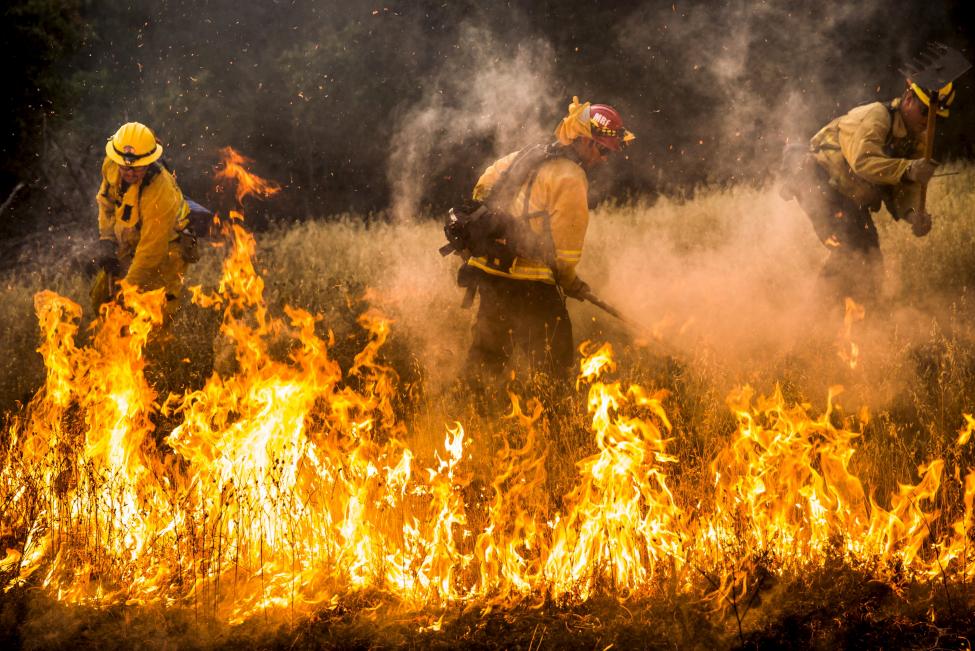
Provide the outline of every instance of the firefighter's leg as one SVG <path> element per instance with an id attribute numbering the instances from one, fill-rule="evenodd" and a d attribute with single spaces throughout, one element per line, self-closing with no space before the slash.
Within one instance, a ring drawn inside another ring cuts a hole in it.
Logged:
<path id="1" fill-rule="evenodd" d="M 520 303 L 522 310 L 522 327 L 518 328 L 518 343 L 524 347 L 533 371 L 541 370 L 554 378 L 563 379 L 571 375 L 573 368 L 574 351 L 571 325 L 563 297 L 555 286 L 539 282 L 526 283 L 526 295 Z"/>
<path id="2" fill-rule="evenodd" d="M 844 237 L 844 242 L 849 253 L 846 262 L 845 295 L 869 309 L 875 307 L 881 296 L 883 280 L 883 261 L 879 246 L 879 235 L 869 210 L 849 204 L 845 209 L 848 219 L 848 229 Z"/>
<path id="3" fill-rule="evenodd" d="M 820 302 L 831 314 L 842 311 L 847 296 L 856 300 L 859 295 L 857 285 L 859 281 L 857 270 L 861 266 L 858 253 L 846 247 L 838 247 L 831 250 L 821 270 L 817 288 L 817 294 Z"/>
<path id="4" fill-rule="evenodd" d="M 854 244 L 846 242 L 832 250 L 822 270 L 818 289 L 824 305 L 828 305 L 831 313 L 835 312 L 842 315 L 845 309 L 845 301 L 848 297 L 867 309 L 868 313 L 875 311 L 881 299 L 883 280 L 883 260 L 877 241 L 868 237 L 865 241 Z"/>
<path id="5" fill-rule="evenodd" d="M 803 165 L 796 173 L 792 180 L 789 192 L 794 196 L 797 202 L 810 221 L 818 238 L 823 242 L 828 241 L 833 235 L 836 227 L 837 211 L 843 203 L 843 197 L 829 185 L 827 174 L 811 157 L 807 157 Z"/>
<path id="6" fill-rule="evenodd" d="M 479 305 L 473 329 L 473 339 L 466 363 L 466 373 L 470 379 L 480 377 L 493 380 L 500 376 L 512 352 L 511 328 L 513 310 L 517 307 L 513 302 L 508 283 L 517 282 L 485 275 L 478 282 Z"/>

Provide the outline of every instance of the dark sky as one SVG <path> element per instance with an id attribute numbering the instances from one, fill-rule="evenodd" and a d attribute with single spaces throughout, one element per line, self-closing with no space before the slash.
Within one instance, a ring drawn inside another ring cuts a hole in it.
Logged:
<path id="1" fill-rule="evenodd" d="M 307 2 L 298 0 L 251 3 L 220 1 L 105 2 L 101 1 L 45 2 L 14 2 L 5 9 L 4 31 L 19 47 L 7 71 L 13 76 L 4 137 L 3 198 L 18 181 L 28 185 L 9 209 L 52 213 L 52 193 L 80 202 L 99 165 L 102 143 L 124 120 L 143 120 L 157 131 L 185 186 L 198 197 L 209 193 L 216 150 L 230 144 L 255 160 L 259 171 L 286 186 L 269 211 L 300 218 L 349 211 L 394 211 L 401 215 L 443 208 L 465 193 L 491 158 L 548 136 L 573 95 L 617 105 L 639 138 L 626 160 L 618 161 L 592 185 L 595 198 L 621 194 L 684 191 L 702 183 L 763 180 L 771 173 L 784 142 L 806 138 L 826 121 L 857 104 L 898 96 L 905 82 L 896 70 L 930 40 L 944 41 L 972 57 L 972 23 L 963 21 L 963 3 L 815 2 L 608 2 L 573 0 L 526 2 Z M 975 74 L 961 78 L 953 117 L 942 125 L 938 156 L 975 156 Z"/>

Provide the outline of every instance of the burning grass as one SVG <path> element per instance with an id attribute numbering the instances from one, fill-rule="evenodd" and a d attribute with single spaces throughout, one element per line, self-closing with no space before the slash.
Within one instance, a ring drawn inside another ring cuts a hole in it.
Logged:
<path id="1" fill-rule="evenodd" d="M 12 314 L 30 295 L 41 329 L 42 365 L 24 352 L 37 346 L 26 316 L 5 321 L 18 373 L 6 373 L 7 397 L 41 386 L 28 404 L 7 410 L 0 481 L 4 626 L 10 642 L 40 647 L 113 639 L 123 646 L 460 646 L 739 646 L 958 645 L 971 636 L 975 470 L 966 422 L 975 389 L 964 248 L 973 168 L 962 167 L 955 195 L 932 193 L 945 227 L 921 244 L 884 231 L 891 282 L 885 314 L 809 327 L 803 298 L 817 260 L 797 211 L 767 191 L 742 188 L 702 193 L 694 200 L 602 207 L 594 218 L 588 277 L 612 299 L 645 324 L 640 331 L 625 330 L 585 306 L 575 311 L 578 338 L 607 344 L 585 346 L 578 385 L 569 392 L 521 373 L 497 393 L 471 397 L 458 383 L 468 320 L 450 280 L 454 263 L 436 257 L 437 226 L 341 221 L 281 228 L 256 242 L 235 215 L 227 222 L 224 246 L 195 268 L 194 302 L 167 331 L 160 330 L 160 297 L 130 291 L 91 328 L 76 300 L 84 283 L 56 268 L 8 280 L 4 304 Z M 920 284 L 905 269 L 923 269 L 937 289 L 911 301 Z"/>

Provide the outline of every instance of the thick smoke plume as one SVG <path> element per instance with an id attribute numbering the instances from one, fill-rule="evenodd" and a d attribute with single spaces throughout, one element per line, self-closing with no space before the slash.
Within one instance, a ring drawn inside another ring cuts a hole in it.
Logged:
<path id="1" fill-rule="evenodd" d="M 469 193 L 456 182 L 477 177 L 481 169 L 457 170 L 459 150 L 486 140 L 493 144 L 487 154 L 499 156 L 545 138 L 547 129 L 543 126 L 543 119 L 551 115 L 556 104 L 553 80 L 553 50 L 544 41 L 533 41 L 510 45 L 503 42 L 500 35 L 468 24 L 460 30 L 459 51 L 428 79 L 423 80 L 423 98 L 405 113 L 393 138 L 389 159 L 389 174 L 392 191 L 392 213 L 398 221 L 418 216 L 422 199 L 436 184 L 458 186 L 459 195 Z"/>

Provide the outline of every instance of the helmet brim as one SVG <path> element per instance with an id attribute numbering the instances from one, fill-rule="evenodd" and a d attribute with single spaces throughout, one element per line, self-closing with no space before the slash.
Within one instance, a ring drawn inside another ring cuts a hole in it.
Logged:
<path id="1" fill-rule="evenodd" d="M 620 151 L 629 145 L 632 141 L 636 139 L 635 135 L 631 132 L 627 130 L 622 138 L 611 136 L 593 135 L 592 139 L 598 143 L 613 151 Z"/>
<path id="2" fill-rule="evenodd" d="M 593 140 L 603 146 L 613 151 L 621 151 L 620 139 L 616 137 L 604 136 L 593 136 Z"/>
<path id="3" fill-rule="evenodd" d="M 155 148 L 149 153 L 143 156 L 134 158 L 124 155 L 117 150 L 114 145 L 114 138 L 109 138 L 106 144 L 105 151 L 108 158 L 114 162 L 121 166 L 141 167 L 146 166 L 156 161 L 162 156 L 163 150 L 162 145 L 157 142 Z"/>

